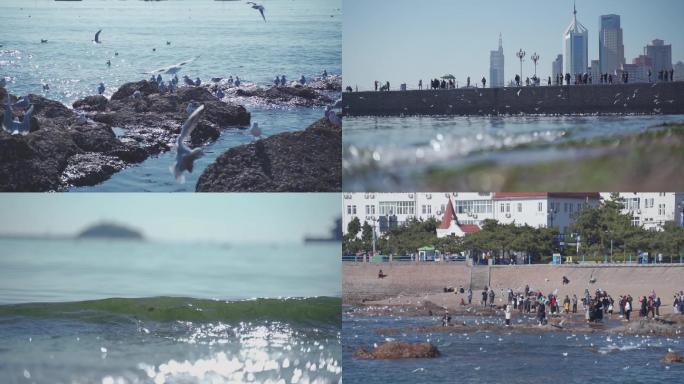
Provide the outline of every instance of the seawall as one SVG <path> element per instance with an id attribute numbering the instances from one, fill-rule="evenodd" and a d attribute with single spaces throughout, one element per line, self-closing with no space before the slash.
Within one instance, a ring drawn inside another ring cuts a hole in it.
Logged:
<path id="1" fill-rule="evenodd" d="M 342 97 L 343 113 L 349 116 L 386 116 L 409 115 L 501 115 L 530 114 L 619 114 L 626 113 L 649 114 L 684 114 L 684 81 L 652 84 L 640 83 L 629 84 L 525 87 L 493 88 L 478 89 L 472 88 L 463 88 L 448 90 L 421 90 L 378 92 L 345 92 Z"/>
<path id="2" fill-rule="evenodd" d="M 562 297 L 574 294 L 581 298 L 587 288 L 593 294 L 596 289 L 603 289 L 615 298 L 622 294 L 631 294 L 634 298 L 647 295 L 653 290 L 660 296 L 664 303 L 672 303 L 672 293 L 684 290 L 684 265 L 623 265 L 595 266 L 594 265 L 548 265 L 494 266 L 490 267 L 490 286 L 495 290 L 498 298 L 508 287 L 516 291 L 522 291 L 527 283 L 534 291 L 541 290 L 545 295 L 558 289 L 558 295 Z M 343 263 L 343 282 L 342 286 L 343 302 L 352 303 L 364 300 L 375 300 L 399 296 L 417 296 L 442 292 L 444 287 L 468 287 L 470 282 L 470 267 L 461 263 L 444 264 L 438 263 L 396 263 Z M 388 276 L 380 280 L 377 275 L 380 268 Z M 571 283 L 565 285 L 561 283 L 563 275 L 569 279 Z M 479 291 L 475 291 L 473 297 L 478 297 Z"/>

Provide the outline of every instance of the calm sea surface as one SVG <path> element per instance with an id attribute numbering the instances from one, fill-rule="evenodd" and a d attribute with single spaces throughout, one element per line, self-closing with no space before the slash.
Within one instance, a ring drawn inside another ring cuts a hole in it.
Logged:
<path id="1" fill-rule="evenodd" d="M 0 76 L 5 77 L 9 92 L 20 95 L 31 93 L 41 94 L 69 105 L 76 100 L 95 93 L 99 82 L 106 84 L 105 96 L 110 96 L 121 84 L 150 77 L 145 72 L 175 64 L 194 57 L 199 57 L 179 73 L 208 82 L 213 77 L 239 76 L 243 82 L 269 86 L 276 75 L 284 75 L 292 81 L 303 75 L 310 79 L 326 70 L 330 74 L 341 74 L 341 0 L 270 0 L 265 5 L 267 23 L 262 20 L 260 13 L 241 1 L 183 0 L 154 2 L 134 1 L 107 1 L 57 2 L 50 0 L 2 0 L 0 4 Z M 183 185 L 176 184 L 168 169 L 173 160 L 170 153 L 149 159 L 124 171 L 98 186 L 72 189 L 78 191 L 194 191 L 196 181 L 206 166 L 227 149 L 248 142 L 251 138 L 241 130 L 224 130 L 217 142 L 206 147 L 205 154 Z M 252 114 L 252 121 L 258 122 L 265 136 L 287 131 L 302 130 L 323 116 L 323 108 L 267 107 L 247 104 L 247 108 Z M 93 44 L 94 35 L 100 28 L 102 44 Z M 51 85 L 48 93 L 41 90 L 44 83 Z M 111 68 L 105 64 L 111 59 Z"/>
<path id="2" fill-rule="evenodd" d="M 390 335 L 384 335 L 377 331 L 383 328 L 405 328 L 438 324 L 439 318 L 363 317 L 348 316 L 345 312 L 342 332 L 344 376 L 345 383 L 430 383 L 447 382 L 470 383 L 547 383 L 551 381 L 567 383 L 654 383 L 679 382 L 684 374 L 684 367 L 680 364 L 667 365 L 660 362 L 669 347 L 681 352 L 684 342 L 684 338 L 618 336 L 599 332 L 591 334 L 551 333 L 538 334 L 530 333 L 513 333 L 502 327 L 501 331 L 487 331 L 463 333 L 419 333 L 408 331 Z M 442 356 L 434 359 L 373 360 L 360 360 L 351 356 L 358 347 L 369 349 L 388 340 L 415 342 L 430 342 L 440 350 Z M 502 319 L 491 319 L 459 317 L 454 321 L 502 323 Z"/>
<path id="3" fill-rule="evenodd" d="M 0 376 L 8 383 L 39 382 L 89 383 L 198 382 L 263 382 L 296 381 L 336 382 L 341 378 L 340 311 L 340 273 L 339 243 L 311 245 L 221 245 L 89 240 L 41 240 L 1 239 L 0 245 Z"/>

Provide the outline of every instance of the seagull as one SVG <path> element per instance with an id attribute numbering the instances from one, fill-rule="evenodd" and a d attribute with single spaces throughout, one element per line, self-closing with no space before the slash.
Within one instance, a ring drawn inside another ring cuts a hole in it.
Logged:
<path id="1" fill-rule="evenodd" d="M 43 86 L 42 86 L 44 91 L 49 91 L 50 87 L 49 88 L 49 84 L 45 83 L 47 84 L 43 84 Z"/>
<path id="2" fill-rule="evenodd" d="M 262 5 L 258 4 L 254 2 L 247 2 L 247 4 L 251 4 L 253 9 L 255 9 L 259 11 L 264 21 L 266 22 L 265 15 L 264 16 L 265 7 Z"/>
<path id="3" fill-rule="evenodd" d="M 11 100 L 11 99 L 8 93 L 6 102 L 4 106 L 4 115 L 2 123 L 2 128 L 11 133 L 12 130 L 14 126 L 13 120 L 13 116 Z"/>
<path id="4" fill-rule="evenodd" d="M 142 98 L 142 94 L 141 94 L 140 90 L 136 90 L 132 95 L 131 97 L 134 99 L 140 99 Z"/>
<path id="5" fill-rule="evenodd" d="M 186 74 L 183 79 L 184 79 L 185 84 L 191 86 L 195 86 L 195 84 L 192 79 L 190 79 Z"/>
<path id="6" fill-rule="evenodd" d="M 94 38 L 93 42 L 97 44 L 101 44 L 101 41 L 99 40 L 99 36 L 102 31 L 102 29 L 101 29 L 97 31 Z"/>
<path id="7" fill-rule="evenodd" d="M 23 109 L 25 110 L 30 106 L 30 102 L 27 96 L 19 98 L 17 102 L 13 104 L 14 107 L 18 107 Z"/>
<path id="8" fill-rule="evenodd" d="M 170 41 L 166 41 L 166 44 L 167 46 L 172 44 L 171 43 Z"/>
<path id="9" fill-rule="evenodd" d="M 325 115 L 330 122 L 331 123 L 336 126 L 341 127 L 342 123 L 341 120 L 335 111 L 328 106 L 327 106 L 325 111 Z"/>
<path id="10" fill-rule="evenodd" d="M 46 39 L 41 39 L 41 43 L 46 43 L 49 41 Z"/>
<path id="11" fill-rule="evenodd" d="M 200 86 L 201 85 L 201 81 L 199 77 L 197 77 L 195 81 L 195 85 L 198 86 Z"/>
<path id="12" fill-rule="evenodd" d="M 189 116 L 193 114 L 192 113 L 198 108 L 195 105 L 195 103 L 191 101 L 192 102 L 189 102 L 186 108 L 186 111 Z"/>
<path id="13" fill-rule="evenodd" d="M 178 182 L 183 183 L 184 179 L 183 172 L 186 170 L 192 173 L 194 161 L 203 155 L 202 149 L 200 148 L 191 149 L 182 142 L 187 138 L 188 138 L 195 127 L 204 111 L 204 105 L 200 105 L 189 117 L 183 125 L 181 129 L 181 132 L 177 140 L 177 151 L 175 163 L 171 165 L 170 170 Z"/>
<path id="14" fill-rule="evenodd" d="M 253 137 L 258 138 L 256 137 L 261 137 L 261 134 L 262 132 L 258 124 L 259 123 L 254 122 L 250 130 L 250 134 L 251 133 Z"/>
<path id="15" fill-rule="evenodd" d="M 190 63 L 199 57 L 200 56 L 172 65 L 158 69 L 150 71 L 151 72 L 145 72 L 145 74 L 175 74 L 180 71 L 183 67 L 184 66 Z"/>
<path id="16" fill-rule="evenodd" d="M 102 95 L 103 94 L 105 90 L 105 86 L 103 82 L 102 81 L 99 85 L 98 90 L 99 95 Z"/>

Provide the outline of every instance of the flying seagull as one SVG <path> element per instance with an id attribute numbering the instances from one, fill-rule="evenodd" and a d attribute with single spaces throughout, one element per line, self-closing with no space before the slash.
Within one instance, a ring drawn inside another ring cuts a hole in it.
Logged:
<path id="1" fill-rule="evenodd" d="M 26 113 L 25 113 L 23 121 L 14 120 L 13 112 L 12 111 L 11 100 L 8 94 L 7 101 L 4 107 L 4 116 L 2 124 L 3 129 L 13 135 L 16 134 L 27 135 L 30 131 L 30 127 L 31 117 L 34 109 L 33 105 L 30 105 Z"/>
<path id="2" fill-rule="evenodd" d="M 181 132 L 177 140 L 177 148 L 176 161 L 170 168 L 171 173 L 173 174 L 178 182 L 183 183 L 184 179 L 183 172 L 186 170 L 192 173 L 194 161 L 203 155 L 202 149 L 200 148 L 191 149 L 182 142 L 187 138 L 188 138 L 195 127 L 204 111 L 204 105 L 200 105 L 189 117 L 183 125 L 181 129 Z"/>
<path id="3" fill-rule="evenodd" d="M 94 43 L 99 44 L 102 42 L 99 40 L 99 36 L 102 31 L 102 29 L 100 29 L 100 31 L 99 29 L 97 33 L 96 31 L 95 37 L 93 41 Z"/>
<path id="4" fill-rule="evenodd" d="M 341 119 L 339 117 L 335 111 L 329 106 L 327 106 L 325 112 L 325 116 L 329 121 L 331 123 L 336 126 L 341 127 L 342 125 Z"/>
<path id="5" fill-rule="evenodd" d="M 266 22 L 265 15 L 264 16 L 265 7 L 262 5 L 258 4 L 254 2 L 247 2 L 247 4 L 251 4 L 253 9 L 255 9 L 259 11 L 264 21 Z"/>
<path id="6" fill-rule="evenodd" d="M 173 65 L 158 69 L 148 72 L 144 72 L 147 74 L 175 74 L 181 70 L 184 66 L 190 63 L 199 57 L 199 56 Z"/>

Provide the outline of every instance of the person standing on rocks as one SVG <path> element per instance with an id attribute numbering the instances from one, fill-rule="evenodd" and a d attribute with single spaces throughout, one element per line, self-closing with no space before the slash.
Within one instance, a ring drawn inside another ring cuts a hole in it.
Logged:
<path id="1" fill-rule="evenodd" d="M 660 317 L 659 307 L 661 306 L 661 300 L 659 296 L 658 296 L 655 301 L 654 303 L 655 309 L 655 315 L 656 317 Z"/>
<path id="2" fill-rule="evenodd" d="M 573 293 L 572 302 L 572 314 L 577 313 L 577 309 L 578 299 L 576 295 L 574 294 Z"/>
<path id="3" fill-rule="evenodd" d="M 468 304 L 470 305 L 472 301 L 472 297 L 473 293 L 471 288 L 468 288 L 467 292 L 467 296 Z"/>
<path id="4" fill-rule="evenodd" d="M 631 300 L 627 299 L 625 301 L 625 317 L 627 322 L 631 321 L 630 320 L 630 316 L 632 308 L 631 307 Z"/>
<path id="5" fill-rule="evenodd" d="M 505 323 L 506 327 L 508 327 L 510 326 L 511 314 L 511 305 L 509 304 L 507 304 L 505 310 Z"/>
<path id="6" fill-rule="evenodd" d="M 568 295 L 566 295 L 563 303 L 564 309 L 564 311 L 566 314 L 570 312 L 570 299 Z"/>
<path id="7" fill-rule="evenodd" d="M 494 306 L 494 302 L 495 294 L 493 289 L 490 289 L 489 292 L 489 304 L 490 306 Z"/>
<path id="8" fill-rule="evenodd" d="M 539 301 L 537 308 L 537 313 L 538 325 L 540 326 L 544 325 L 546 318 L 545 305 L 543 301 Z"/>
<path id="9" fill-rule="evenodd" d="M 482 298 L 481 302 L 483 307 L 486 307 L 487 305 L 487 298 L 488 296 L 487 291 L 487 287 L 485 287 L 485 288 L 482 292 Z"/>

